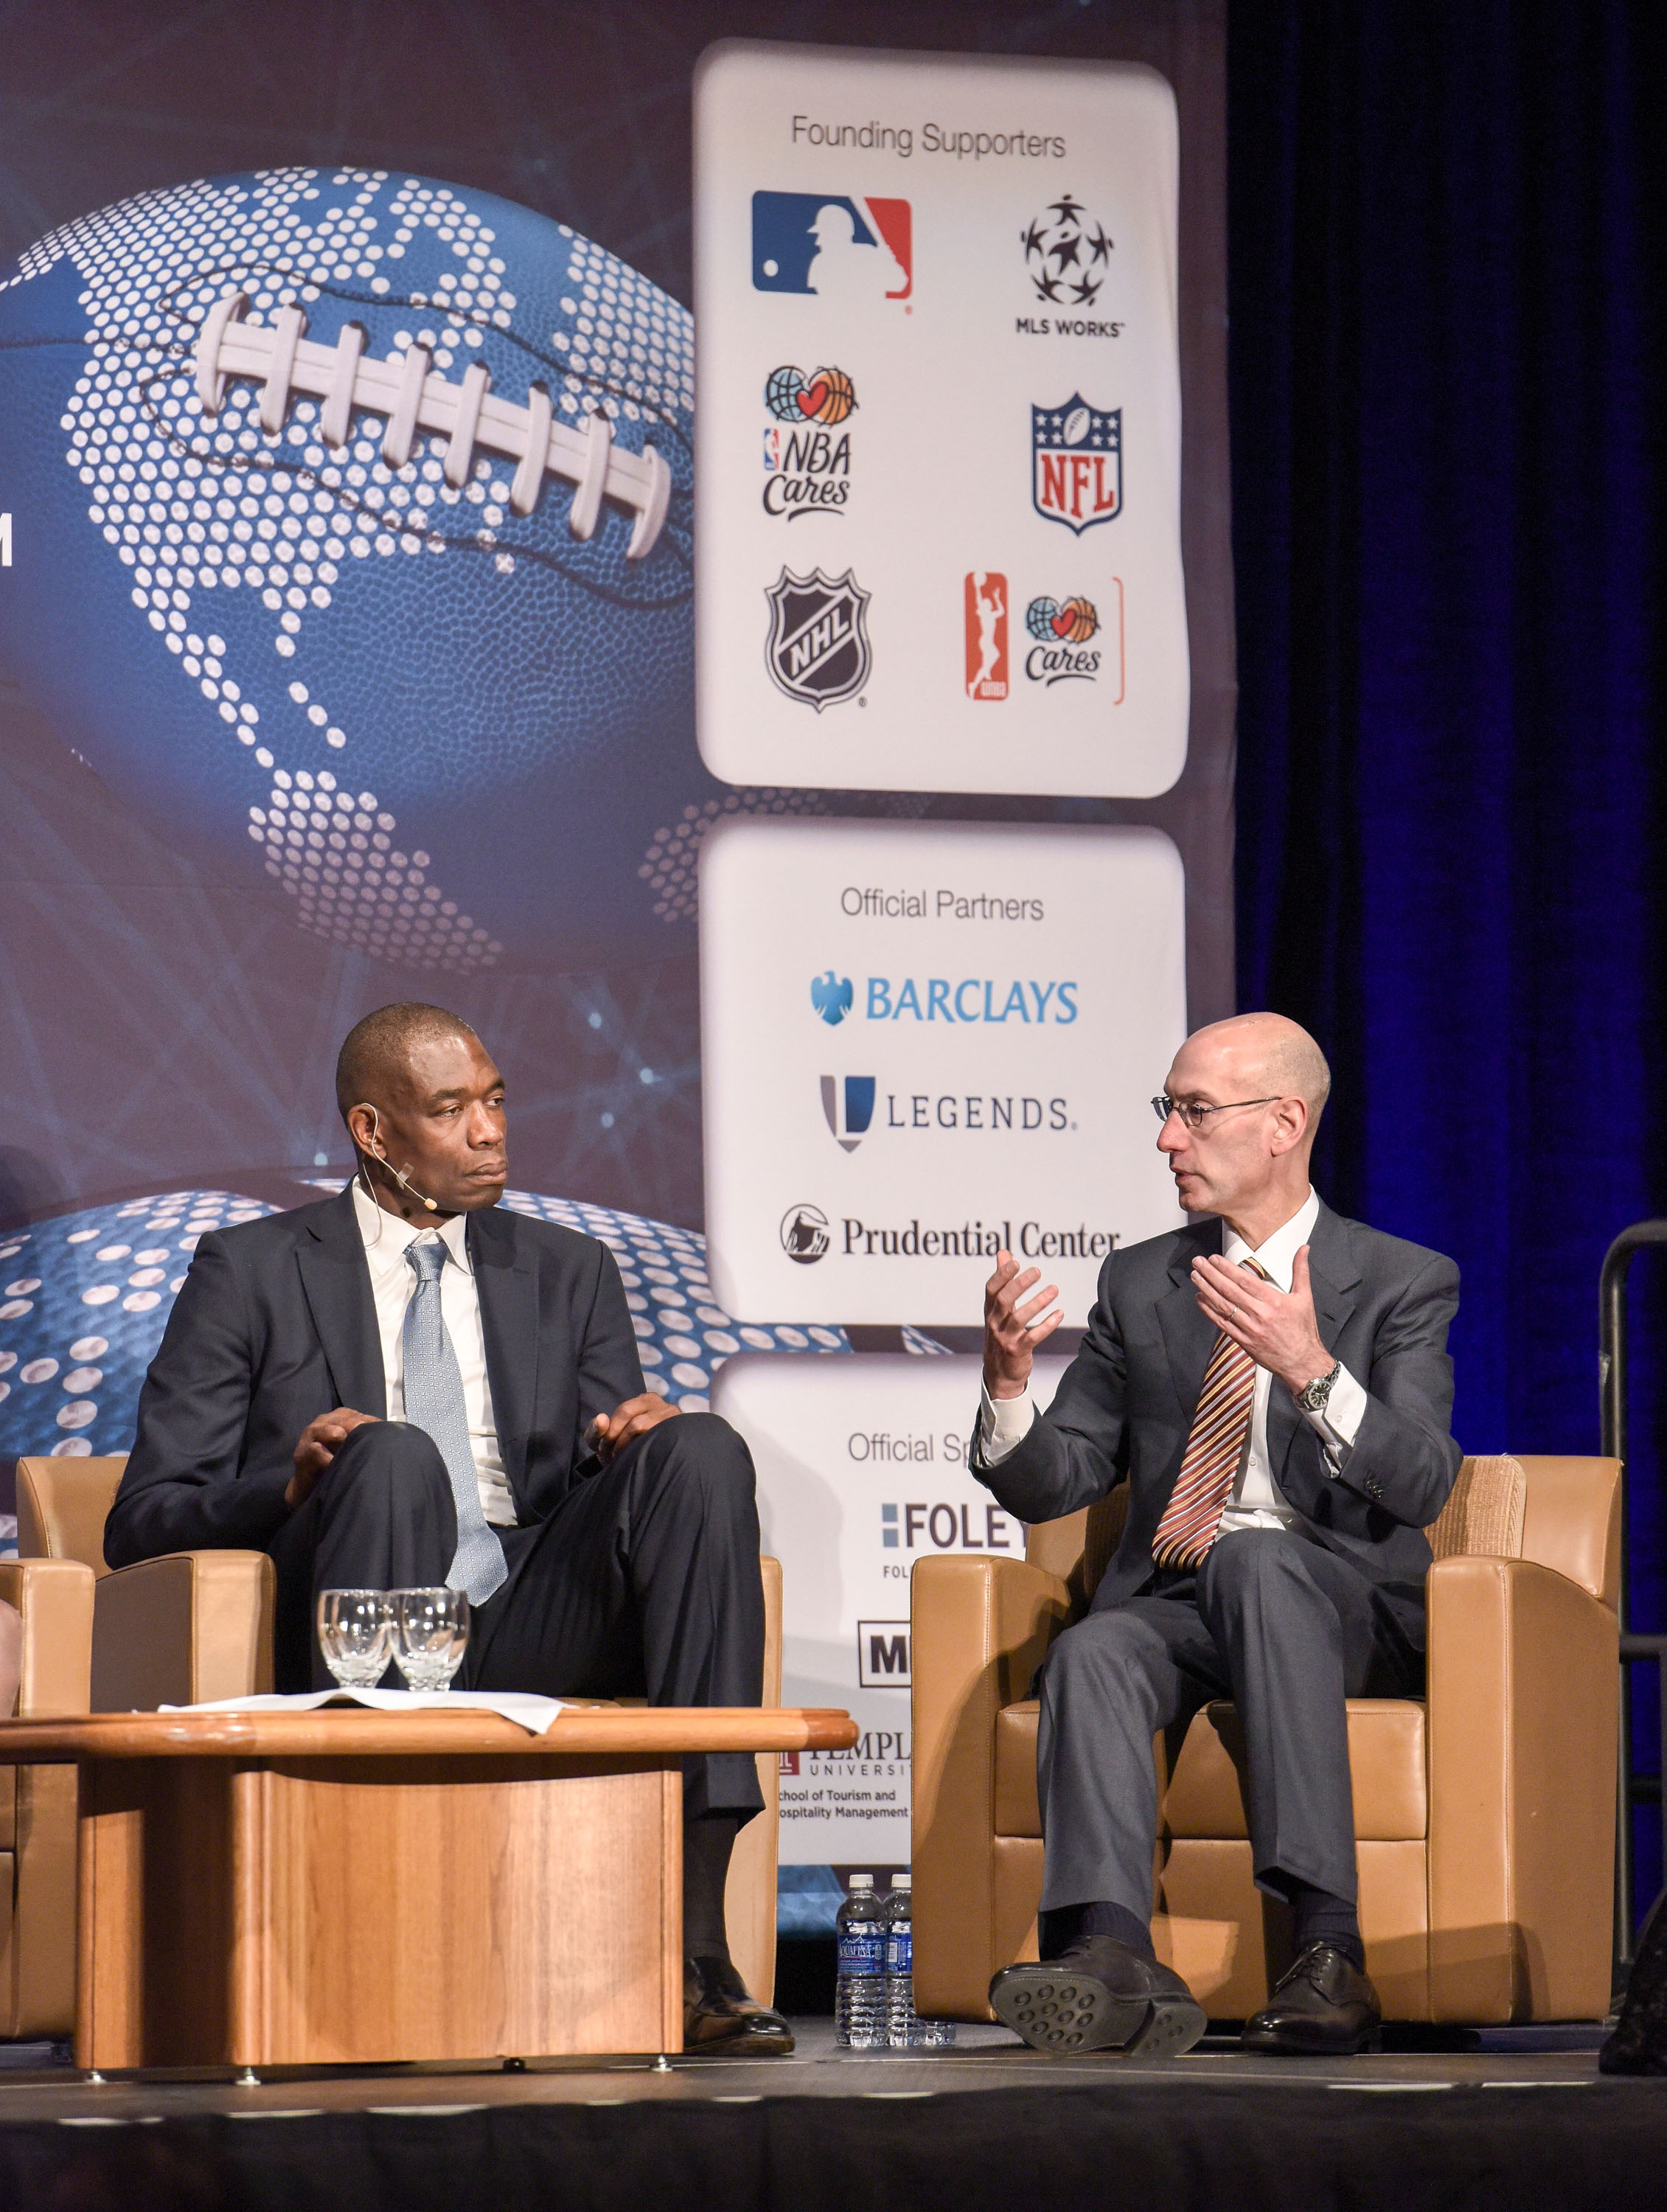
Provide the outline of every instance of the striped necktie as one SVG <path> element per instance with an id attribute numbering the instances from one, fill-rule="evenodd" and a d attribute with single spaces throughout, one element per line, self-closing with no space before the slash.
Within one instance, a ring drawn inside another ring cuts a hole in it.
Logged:
<path id="1" fill-rule="evenodd" d="M 1221 1516 L 1237 1479 L 1252 1413 L 1256 1369 L 1250 1355 L 1224 1334 L 1219 1334 L 1207 1369 L 1178 1477 L 1153 1541 L 1154 1564 L 1167 1569 L 1199 1566 L 1216 1539 Z M 1267 1279 L 1266 1271 L 1249 1258 L 1239 1263 Z"/>

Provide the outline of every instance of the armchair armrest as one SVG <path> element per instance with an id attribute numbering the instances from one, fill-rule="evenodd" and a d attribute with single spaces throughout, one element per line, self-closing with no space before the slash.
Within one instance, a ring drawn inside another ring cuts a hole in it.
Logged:
<path id="1" fill-rule="evenodd" d="M 76 1952 L 77 1775 L 74 1766 L 22 1766 L 0 1772 L 0 1849 L 10 1855 L 0 1938 L 0 2037 L 62 2036 L 73 2026 Z M 76 1559 L 33 1559 L 0 1560 L 0 1598 L 15 1609 L 19 1619 L 16 1715 L 27 1718 L 88 1712 L 94 1600 L 94 1571 Z"/>
<path id="2" fill-rule="evenodd" d="M 1031 1678 L 1072 1614 L 1070 1592 L 1061 1578 L 1023 1560 L 957 1556 L 921 1560 L 911 1577 L 912 1751 L 912 1869 L 916 2002 L 926 2014 L 987 2018 L 986 1991 L 999 1939 L 995 1923 L 995 1726 L 1000 1709 L 1029 1696 Z"/>
<path id="3" fill-rule="evenodd" d="M 92 1568 L 71 1559 L 27 1559 L 0 1560 L 0 1599 L 10 1604 L 19 1614 L 21 1632 L 20 1674 L 15 1711 L 18 1717 L 37 1717 L 89 1711 L 89 1669 L 93 1629 L 94 1579 Z"/>
<path id="4" fill-rule="evenodd" d="M 166 1704 L 186 1705 L 271 1691 L 275 1569 L 270 1557 L 257 1552 L 208 1550 L 167 1555 L 108 1573 L 98 1582 L 93 1608 L 91 1689 L 92 1710 L 99 1711 L 153 1711 Z"/>
<path id="5" fill-rule="evenodd" d="M 1428 1574 L 1429 1959 L 1432 2019 L 1481 2024 L 1520 2019 L 1602 2018 L 1609 2007 L 1617 1738 L 1618 1633 L 1616 1616 L 1602 1601 L 1555 1571 L 1525 1559 L 1461 1556 L 1439 1560 Z"/>

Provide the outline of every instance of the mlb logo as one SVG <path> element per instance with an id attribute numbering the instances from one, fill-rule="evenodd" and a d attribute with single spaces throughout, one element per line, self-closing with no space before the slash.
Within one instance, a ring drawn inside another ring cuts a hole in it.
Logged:
<path id="1" fill-rule="evenodd" d="M 1006 575 L 995 572 L 970 572 L 964 577 L 965 678 L 967 696 L 972 700 L 1001 701 L 1008 696 L 1008 592 Z"/>
<path id="2" fill-rule="evenodd" d="M 1056 409 L 1032 407 L 1032 494 L 1035 510 L 1046 519 L 1063 524 L 1076 534 L 1115 518 L 1122 510 L 1121 409 L 1103 411 L 1088 405 L 1078 393 Z"/>
<path id="3" fill-rule="evenodd" d="M 912 224 L 910 204 L 903 199 L 757 191 L 752 197 L 751 283 L 757 290 L 805 294 L 831 299 L 843 305 L 909 298 L 912 287 Z"/>
<path id="4" fill-rule="evenodd" d="M 820 1092 L 824 1117 L 831 1134 L 848 1153 L 855 1151 L 871 1124 L 876 1097 L 876 1079 L 872 1076 L 847 1076 L 842 1080 L 828 1074 L 820 1078 Z"/>

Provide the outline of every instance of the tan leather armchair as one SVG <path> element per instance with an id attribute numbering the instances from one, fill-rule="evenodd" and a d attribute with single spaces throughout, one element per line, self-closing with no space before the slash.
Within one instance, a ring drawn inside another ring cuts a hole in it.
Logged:
<path id="1" fill-rule="evenodd" d="M 0 2040 L 64 2038 L 73 2030 L 76 1962 L 76 1780 L 73 1767 L 0 1767 Z M 18 1684 L 10 1717 L 35 1719 L 88 1711 L 93 1613 L 93 1576 L 85 1565 L 69 1560 L 0 1559 L 0 1598 L 18 1615 Z"/>
<path id="2" fill-rule="evenodd" d="M 173 1554 L 113 1571 L 103 1560 L 102 1532 L 125 1462 L 124 1457 L 24 1458 L 16 1463 L 19 1558 L 76 1566 L 88 1618 L 82 1655 L 79 1705 L 34 1706 L 33 1711 L 142 1711 L 271 1691 L 275 1571 L 271 1559 L 260 1553 L 216 1549 Z M 776 1757 L 761 1753 L 757 1763 L 765 1813 L 741 1831 L 733 1857 L 725 1900 L 732 1954 L 750 1990 L 767 2003 L 774 1986 L 778 1839 Z M 55 1960 L 61 1943 L 69 1961 L 63 2020 L 53 2028 L 14 2028 L 9 2033 L 68 2033 L 72 2023 L 75 1942 L 75 1778 L 68 1767 L 19 1771 L 20 1802 L 25 1778 L 59 1778 L 67 1881 L 40 1913 L 43 1942 Z M 777 1559 L 761 1559 L 766 1617 L 765 1704 L 780 1704 L 782 1573 Z M 9 1770 L 0 1769 L 0 1820 L 3 1810 Z"/>
<path id="3" fill-rule="evenodd" d="M 1369 1969 L 1391 2020 L 1481 2025 L 1603 2016 L 1609 2005 L 1618 1680 L 1621 1464 L 1611 1459 L 1494 1457 L 1466 1460 L 1448 1505 L 1430 1533 L 1427 1686 L 1424 1700 L 1350 1700 L 1348 1719 L 1363 1934 Z M 1030 1686 L 1052 1639 L 1084 1611 L 1121 1534 L 1124 1489 L 1082 1513 L 1029 1530 L 1025 1560 L 956 1556 L 920 1561 L 913 1576 L 915 1996 L 923 2014 L 983 2021 L 993 1972 L 1036 1953 L 1043 1855 L 1035 1765 L 1037 1709 Z M 1163 1817 L 1154 1868 L 1154 1942 L 1214 2018 L 1242 2019 L 1257 2008 L 1289 1958 L 1288 1916 L 1254 1887 L 1240 1781 L 1244 1753 L 1231 1704 L 1202 1710 L 1177 1744 L 1154 1743 Z"/>

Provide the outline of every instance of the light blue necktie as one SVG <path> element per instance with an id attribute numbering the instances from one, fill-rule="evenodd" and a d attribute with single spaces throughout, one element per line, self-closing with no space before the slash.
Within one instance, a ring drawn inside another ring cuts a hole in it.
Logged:
<path id="1" fill-rule="evenodd" d="M 446 1581 L 448 1587 L 465 1592 L 472 1606 L 483 1603 L 506 1582 L 508 1571 L 501 1542 L 484 1516 L 470 1440 L 464 1389 L 455 1352 L 443 1318 L 439 1277 L 447 1255 L 446 1245 L 437 1241 L 410 1244 L 405 1254 L 417 1278 L 403 1321 L 404 1394 L 405 1420 L 428 1433 L 441 1454 L 450 1479 L 456 1510 L 458 1547 Z"/>

